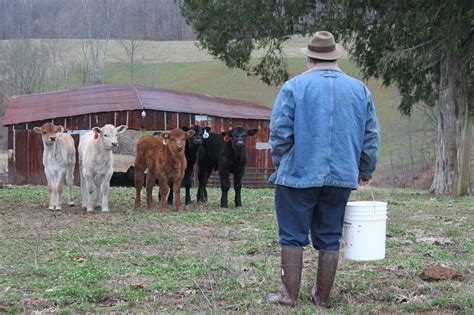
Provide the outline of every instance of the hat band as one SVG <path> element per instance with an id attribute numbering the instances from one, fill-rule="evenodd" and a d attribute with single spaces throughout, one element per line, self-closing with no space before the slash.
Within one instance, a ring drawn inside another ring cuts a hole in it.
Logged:
<path id="1" fill-rule="evenodd" d="M 336 45 L 329 46 L 325 47 L 320 47 L 309 45 L 308 46 L 308 50 L 312 51 L 313 52 L 322 53 L 326 53 L 334 51 L 336 49 Z"/>

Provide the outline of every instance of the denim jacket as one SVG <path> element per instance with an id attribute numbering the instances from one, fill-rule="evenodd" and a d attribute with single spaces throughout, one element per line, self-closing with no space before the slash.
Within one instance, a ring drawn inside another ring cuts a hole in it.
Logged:
<path id="1" fill-rule="evenodd" d="M 339 69 L 335 63 L 322 63 L 286 82 L 281 89 L 273 107 L 270 125 L 270 144 L 273 163 L 277 169 L 269 178 L 270 183 L 297 188 L 332 186 L 356 189 L 358 185 L 358 177 L 362 176 L 370 180 L 374 172 L 378 158 L 378 150 L 380 142 L 380 129 L 371 94 L 368 89 L 362 82 L 347 75 Z"/>

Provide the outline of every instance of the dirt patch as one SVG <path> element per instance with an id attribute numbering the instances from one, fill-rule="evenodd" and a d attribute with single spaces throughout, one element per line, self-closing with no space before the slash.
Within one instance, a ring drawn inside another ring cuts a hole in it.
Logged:
<path id="1" fill-rule="evenodd" d="M 430 266 L 424 269 L 421 274 L 420 276 L 423 280 L 428 281 L 432 281 L 447 280 L 456 279 L 461 280 L 465 278 L 465 276 L 461 273 L 452 268 L 446 266 L 438 265 L 433 265 L 435 266 Z"/>

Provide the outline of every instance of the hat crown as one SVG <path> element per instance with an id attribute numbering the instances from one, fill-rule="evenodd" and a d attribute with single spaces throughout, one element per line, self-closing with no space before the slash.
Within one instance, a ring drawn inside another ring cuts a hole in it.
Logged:
<path id="1" fill-rule="evenodd" d="M 335 46 L 335 42 L 334 37 L 330 32 L 324 31 L 317 31 L 309 43 L 309 46 L 316 47 L 330 47 Z"/>

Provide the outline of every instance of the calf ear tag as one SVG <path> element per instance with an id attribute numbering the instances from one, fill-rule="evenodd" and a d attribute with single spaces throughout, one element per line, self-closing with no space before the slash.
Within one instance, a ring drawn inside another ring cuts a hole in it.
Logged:
<path id="1" fill-rule="evenodd" d="M 167 145 L 168 144 L 168 140 L 164 138 L 163 137 L 163 141 L 162 141 L 164 145 Z"/>
<path id="2" fill-rule="evenodd" d="M 209 133 L 205 130 L 204 129 L 203 138 L 205 139 L 209 138 Z"/>
<path id="3" fill-rule="evenodd" d="M 231 137 L 226 134 L 224 137 L 224 141 L 227 142 L 229 142 L 231 139 Z"/>

